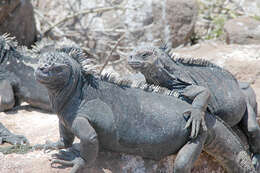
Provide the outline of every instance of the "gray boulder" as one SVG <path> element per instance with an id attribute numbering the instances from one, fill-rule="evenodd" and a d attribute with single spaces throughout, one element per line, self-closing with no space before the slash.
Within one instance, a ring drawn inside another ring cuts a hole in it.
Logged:
<path id="1" fill-rule="evenodd" d="M 35 42 L 36 38 L 36 29 L 33 10 L 33 7 L 29 0 L 11 0 L 13 1 L 2 0 L 0 3 L 0 34 L 9 33 L 12 35 L 10 36 L 15 36 L 19 44 L 29 46 Z"/>
<path id="2" fill-rule="evenodd" d="M 232 19 L 227 21 L 224 26 L 224 30 L 226 35 L 226 42 L 229 44 L 233 43 L 240 44 L 260 44 L 260 21 L 254 19 L 250 17 L 237 17 L 239 18 Z"/>
<path id="3" fill-rule="evenodd" d="M 155 28 L 154 29 L 155 38 L 160 38 L 165 41 L 164 34 L 166 34 L 166 37 L 169 37 L 173 47 L 176 47 L 189 41 L 189 39 L 194 31 L 195 24 L 197 19 L 198 11 L 198 6 L 196 1 L 192 0 L 183 0 L 181 1 L 177 0 L 153 0 L 153 19 Z"/>

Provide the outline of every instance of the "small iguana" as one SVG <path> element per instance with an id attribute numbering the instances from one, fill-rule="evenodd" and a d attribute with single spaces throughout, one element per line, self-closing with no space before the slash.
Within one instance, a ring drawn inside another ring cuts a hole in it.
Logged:
<path id="1" fill-rule="evenodd" d="M 190 118 L 186 127 L 192 125 L 192 137 L 196 137 L 198 133 L 201 121 L 203 121 L 204 113 L 207 109 L 213 114 L 219 117 L 231 126 L 231 127 L 240 123 L 244 132 L 248 136 L 250 148 L 253 154 L 258 154 L 254 157 L 259 157 L 260 151 L 260 129 L 256 119 L 256 107 L 255 94 L 253 90 L 245 84 L 241 84 L 243 89 L 242 90 L 234 76 L 228 71 L 208 61 L 202 59 L 178 58 L 170 57 L 164 48 L 160 48 L 153 46 L 147 45 L 137 47 L 130 55 L 128 59 L 128 64 L 134 69 L 142 73 L 149 84 L 154 84 L 165 87 L 177 93 L 183 100 L 192 103 L 192 108 L 190 111 Z"/>
<path id="2" fill-rule="evenodd" d="M 69 166 L 73 166 L 71 173 L 75 173 L 81 171 L 83 167 L 90 166 L 94 162 L 98 153 L 100 147 L 115 152 L 134 154 L 147 158 L 157 160 L 171 154 L 177 154 L 174 166 L 174 173 L 190 173 L 194 163 L 200 155 L 202 149 L 211 155 L 222 164 L 228 173 L 256 173 L 252 164 L 250 157 L 241 143 L 239 139 L 230 128 L 209 113 L 205 112 L 205 120 L 208 130 L 202 131 L 197 138 L 190 140 L 189 136 L 190 130 L 184 128 L 187 121 L 183 115 L 184 111 L 193 107 L 191 105 L 175 97 L 152 92 L 149 92 L 151 87 L 142 87 L 146 90 L 128 87 L 125 83 L 115 84 L 104 79 L 95 78 L 93 75 L 85 73 L 84 66 L 84 56 L 79 52 L 69 48 L 66 48 L 41 54 L 41 59 L 35 72 L 36 80 L 47 88 L 52 108 L 59 118 L 60 139 L 57 143 L 53 143 L 53 146 L 59 148 L 66 148 L 71 147 L 75 137 L 80 138 L 80 155 L 77 154 L 75 160 L 66 160 L 66 155 L 56 155 L 52 161 L 52 164 L 59 164 Z"/>

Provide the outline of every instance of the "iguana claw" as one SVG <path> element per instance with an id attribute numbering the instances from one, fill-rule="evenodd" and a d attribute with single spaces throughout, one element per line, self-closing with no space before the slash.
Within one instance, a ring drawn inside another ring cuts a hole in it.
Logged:
<path id="1" fill-rule="evenodd" d="M 51 161 L 51 165 L 53 168 L 55 164 L 58 164 L 62 166 L 68 167 L 72 167 L 72 169 L 70 173 L 78 173 L 86 164 L 84 159 L 79 156 L 79 154 L 68 151 L 62 151 L 62 149 L 59 153 L 55 154 L 52 155 L 53 159 Z"/>
<path id="2" fill-rule="evenodd" d="M 191 133 L 190 137 L 192 138 L 196 138 L 198 136 L 200 129 L 201 124 L 204 131 L 208 130 L 207 129 L 204 118 L 205 112 L 204 112 L 199 109 L 194 108 L 189 110 L 188 110 L 183 113 L 185 117 L 187 117 L 187 113 L 189 117 L 187 122 L 184 128 L 192 127 L 191 128 Z"/>
<path id="3" fill-rule="evenodd" d="M 60 141 L 56 142 L 46 141 L 45 145 L 43 147 L 45 153 L 47 153 L 53 150 L 64 149 L 65 147 L 64 143 Z"/>
<path id="4" fill-rule="evenodd" d="M 18 145 L 29 144 L 29 142 L 25 136 L 21 135 L 9 135 L 11 136 L 6 136 L 2 138 L 2 142 L 6 142 L 11 144 L 14 145 Z"/>
<path id="5" fill-rule="evenodd" d="M 260 154 L 254 154 L 252 158 L 252 163 L 255 168 L 257 172 L 260 172 Z"/>

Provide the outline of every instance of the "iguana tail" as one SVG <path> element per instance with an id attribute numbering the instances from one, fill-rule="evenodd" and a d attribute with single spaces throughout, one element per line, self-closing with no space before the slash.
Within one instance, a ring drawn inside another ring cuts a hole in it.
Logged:
<path id="1" fill-rule="evenodd" d="M 243 144 L 243 143 L 234 131 L 223 121 L 220 118 L 216 117 L 215 121 L 212 116 L 206 116 L 206 118 L 211 119 L 207 122 L 214 122 L 208 126 L 213 128 L 209 130 L 210 135 L 209 135 L 211 139 L 209 139 L 210 142 L 205 144 L 204 149 L 209 155 L 211 155 L 221 163 L 228 173 L 256 173 L 256 171 L 252 163 L 251 157 L 250 156 L 247 150 Z M 217 118 L 218 121 L 216 121 Z"/>

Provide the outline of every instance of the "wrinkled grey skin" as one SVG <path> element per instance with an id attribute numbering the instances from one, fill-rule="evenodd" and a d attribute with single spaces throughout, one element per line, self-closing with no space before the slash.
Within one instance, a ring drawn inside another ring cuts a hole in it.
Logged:
<path id="1" fill-rule="evenodd" d="M 206 131 L 201 131 L 199 136 L 195 139 L 190 140 L 189 136 L 190 130 L 185 128 L 186 120 L 183 114 L 184 110 L 191 109 L 191 105 L 177 98 L 170 96 L 166 96 L 156 93 L 147 92 L 139 89 L 124 87 L 95 78 L 91 75 L 87 75 L 82 72 L 77 56 L 65 53 L 67 51 L 58 51 L 41 54 L 41 60 L 35 73 L 36 79 L 48 89 L 51 104 L 53 111 L 57 113 L 59 120 L 60 140 L 52 145 L 58 148 L 66 148 L 71 147 L 75 136 L 80 139 L 80 155 L 71 161 L 66 160 L 66 156 L 58 155 L 52 160 L 52 164 L 60 164 L 69 166 L 73 166 L 71 173 L 80 172 L 84 166 L 90 166 L 95 160 L 99 151 L 99 147 L 116 152 L 121 152 L 139 155 L 145 158 L 158 160 L 170 154 L 177 154 L 174 166 L 174 173 L 190 173 L 194 163 L 200 155 L 202 149 L 211 155 L 223 165 L 229 173 L 236 173 L 240 172 L 249 173 L 255 172 L 250 157 L 245 150 L 238 137 L 229 128 L 206 111 L 205 120 L 208 130 Z"/>
<path id="2" fill-rule="evenodd" d="M 16 48 L 14 42 L 4 36 L 0 36 L 0 97 L 1 95 L 0 104 L 0 112 L 12 109 L 14 106 L 18 106 L 22 101 L 28 102 L 31 106 L 46 110 L 51 111 L 47 90 L 35 80 L 34 75 L 34 70 L 33 66 L 35 66 L 38 60 L 30 57 L 22 55 Z M 8 142 L 12 144 L 16 144 L 23 143 L 28 140 L 19 136 L 16 139 L 16 135 L 10 133 L 1 123 L 0 128 L 0 140 L 2 137 L 2 142 Z"/>
<path id="3" fill-rule="evenodd" d="M 192 103 L 192 108 L 189 112 L 192 119 L 187 125 L 192 127 L 191 137 L 196 137 L 201 126 L 197 124 L 202 124 L 205 110 L 208 109 L 210 112 L 219 117 L 232 127 L 239 124 L 247 136 L 251 152 L 257 155 L 260 155 L 260 129 L 255 117 L 257 115 L 255 94 L 252 88 L 247 83 L 238 83 L 232 74 L 226 70 L 219 67 L 209 62 L 202 60 L 188 60 L 184 61 L 181 59 L 172 59 L 163 48 L 159 48 L 152 46 L 139 46 L 129 55 L 128 64 L 134 69 L 141 72 L 145 77 L 146 81 L 150 84 L 154 84 L 168 88 L 168 89 L 179 92 L 181 98 L 191 103 Z"/>

